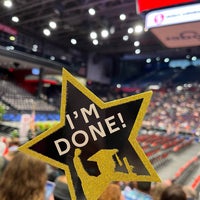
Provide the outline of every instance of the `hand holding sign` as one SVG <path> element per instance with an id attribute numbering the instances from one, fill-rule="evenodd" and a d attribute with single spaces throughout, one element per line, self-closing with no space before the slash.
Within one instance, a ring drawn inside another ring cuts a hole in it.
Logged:
<path id="1" fill-rule="evenodd" d="M 74 200 L 78 200 L 82 199 L 93 200 L 97 199 L 105 189 L 111 181 L 161 181 L 136 140 L 137 135 L 150 100 L 152 92 L 147 92 L 106 103 L 102 101 L 86 88 L 82 85 L 70 74 L 65 70 L 63 70 L 62 94 L 61 109 L 61 120 L 56 126 L 48 130 L 20 147 L 21 150 L 39 158 L 65 171 L 68 181 L 71 197 Z"/>

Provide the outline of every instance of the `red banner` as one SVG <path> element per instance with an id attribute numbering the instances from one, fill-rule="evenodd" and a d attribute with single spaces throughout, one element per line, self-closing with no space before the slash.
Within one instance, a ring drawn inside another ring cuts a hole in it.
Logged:
<path id="1" fill-rule="evenodd" d="M 170 6 L 183 4 L 187 3 L 196 2 L 196 0 L 167 0 L 163 1 L 159 0 L 154 0 L 150 1 L 144 0 L 137 0 L 137 11 L 139 14 L 146 11 L 154 10 L 160 8 L 162 8 Z"/>
<path id="2" fill-rule="evenodd" d="M 12 35 L 17 35 L 17 30 L 6 25 L 2 24 L 0 24 L 0 31 L 2 31 L 8 33 Z"/>

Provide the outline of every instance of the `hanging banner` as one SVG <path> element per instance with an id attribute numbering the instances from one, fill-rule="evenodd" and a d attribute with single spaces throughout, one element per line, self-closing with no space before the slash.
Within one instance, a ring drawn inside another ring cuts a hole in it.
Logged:
<path id="1" fill-rule="evenodd" d="M 137 11 L 140 15 L 140 13 L 149 11 L 161 8 L 172 6 L 176 6 L 176 5 L 189 3 L 197 1 L 198 0 L 163 0 L 165 1 L 157 0 L 150 1 L 144 0 L 137 0 Z"/>

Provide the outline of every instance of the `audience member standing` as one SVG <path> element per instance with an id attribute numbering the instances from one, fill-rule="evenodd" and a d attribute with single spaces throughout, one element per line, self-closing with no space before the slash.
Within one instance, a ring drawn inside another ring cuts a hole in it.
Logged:
<path id="1" fill-rule="evenodd" d="M 45 186 L 47 177 L 46 168 L 46 164 L 43 162 L 37 159 L 20 152 L 8 163 L 8 164 L 1 177 L 0 182 L 0 199 L 3 200 L 44 200 L 45 192 Z"/>
<path id="2" fill-rule="evenodd" d="M 182 187 L 179 185 L 172 185 L 168 187 L 163 191 L 163 192 L 161 196 L 160 200 L 185 200 L 187 199 L 186 196 L 185 192 L 184 192 Z"/>
<path id="3" fill-rule="evenodd" d="M 124 200 L 124 198 L 121 192 L 120 186 L 116 184 L 112 183 L 111 183 L 101 195 L 98 199 L 99 200 Z"/>
<path id="4" fill-rule="evenodd" d="M 151 195 L 153 199 L 154 200 L 160 200 L 160 198 L 163 192 L 168 186 L 167 184 L 163 182 L 161 183 L 158 182 L 158 184 L 157 182 L 151 190 Z"/>
<path id="5" fill-rule="evenodd" d="M 132 190 L 124 190 L 123 193 L 125 200 L 152 200 L 152 198 L 150 194 L 151 187 L 151 183 L 149 182 L 137 182 L 136 184 L 136 188 L 135 188 Z"/>
<path id="6" fill-rule="evenodd" d="M 67 179 L 65 174 L 58 176 L 55 181 L 55 188 L 53 193 L 54 195 L 54 199 L 57 200 L 69 200 L 71 199 L 68 186 L 67 181 Z"/>

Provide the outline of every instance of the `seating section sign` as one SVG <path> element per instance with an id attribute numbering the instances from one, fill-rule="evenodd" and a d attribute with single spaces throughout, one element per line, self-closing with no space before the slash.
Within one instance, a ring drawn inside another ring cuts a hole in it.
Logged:
<path id="1" fill-rule="evenodd" d="M 51 128 L 21 146 L 19 150 L 36 157 L 52 165 L 65 171 L 72 200 L 96 200 L 112 181 L 151 181 L 156 182 L 161 180 L 137 141 L 137 135 L 142 123 L 143 118 L 153 93 L 150 91 L 109 102 L 104 102 L 76 80 L 70 73 L 63 69 L 62 92 L 62 97 L 60 111 L 60 122 Z"/>

